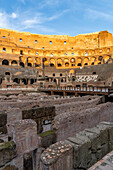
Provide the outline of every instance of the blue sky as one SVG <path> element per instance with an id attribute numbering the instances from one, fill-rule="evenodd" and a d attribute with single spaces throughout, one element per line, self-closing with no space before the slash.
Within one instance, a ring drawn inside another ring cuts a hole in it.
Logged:
<path id="1" fill-rule="evenodd" d="M 0 28 L 7 28 L 20 31 L 24 31 L 33 33 L 42 34 L 46 34 L 50 35 L 52 34 L 59 35 L 64 35 L 75 36 L 78 34 L 88 33 L 100 31 L 104 30 L 108 30 L 109 32 L 113 33 L 113 0 L 0 0 Z"/>

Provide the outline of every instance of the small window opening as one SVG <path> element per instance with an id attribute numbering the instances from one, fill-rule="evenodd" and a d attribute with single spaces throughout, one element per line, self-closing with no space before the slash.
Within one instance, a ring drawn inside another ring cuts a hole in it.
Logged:
<path id="1" fill-rule="evenodd" d="M 44 50 L 44 47 L 41 48 Z"/>
<path id="2" fill-rule="evenodd" d="M 6 48 L 3 48 L 3 52 L 7 51 L 6 50 Z"/>
<path id="3" fill-rule="evenodd" d="M 35 40 L 35 45 L 37 42 L 37 40 Z"/>
<path id="4" fill-rule="evenodd" d="M 59 63 L 56 65 L 59 67 L 63 66 Z"/>
<path id="5" fill-rule="evenodd" d="M 51 53 L 51 57 L 53 57 L 53 53 Z"/>
<path id="6" fill-rule="evenodd" d="M 64 54 L 67 55 L 67 52 Z"/>
<path id="7" fill-rule="evenodd" d="M 22 42 L 22 38 L 20 38 L 20 42 Z"/>
<path id="8" fill-rule="evenodd" d="M 50 44 L 52 44 L 52 41 L 50 41 Z"/>
<path id="9" fill-rule="evenodd" d="M 4 35 L 2 38 L 6 38 Z"/>
<path id="10" fill-rule="evenodd" d="M 96 74 L 96 72 L 91 73 L 94 74 Z"/>
<path id="11" fill-rule="evenodd" d="M 81 63 L 78 63 L 77 67 L 78 66 L 82 66 Z"/>
<path id="12" fill-rule="evenodd" d="M 74 53 L 71 54 L 74 55 Z"/>
<path id="13" fill-rule="evenodd" d="M 38 52 L 36 52 L 36 55 L 38 55 Z"/>
<path id="14" fill-rule="evenodd" d="M 20 50 L 20 55 L 23 55 L 23 50 Z"/>
<path id="15" fill-rule="evenodd" d="M 10 75 L 10 72 L 5 72 L 5 75 Z"/>
<path id="16" fill-rule="evenodd" d="M 89 53 L 85 52 L 85 56 L 88 56 L 88 54 Z"/>
<path id="17" fill-rule="evenodd" d="M 82 87 L 87 87 L 87 85 L 88 84 L 84 83 L 83 82 Z"/>
<path id="18" fill-rule="evenodd" d="M 80 85 L 76 85 L 76 87 L 80 87 Z"/>
<path id="19" fill-rule="evenodd" d="M 60 73 L 60 76 L 62 76 L 62 73 Z"/>
<path id="20" fill-rule="evenodd" d="M 53 73 L 53 76 L 55 76 L 55 73 Z"/>
<path id="21" fill-rule="evenodd" d="M 64 44 L 66 44 L 66 41 L 64 41 Z"/>

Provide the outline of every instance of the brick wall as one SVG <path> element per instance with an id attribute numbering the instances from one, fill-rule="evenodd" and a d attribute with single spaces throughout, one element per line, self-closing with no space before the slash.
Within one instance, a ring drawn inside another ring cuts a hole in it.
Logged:
<path id="1" fill-rule="evenodd" d="M 57 141 L 64 140 L 69 137 L 74 135 L 79 132 L 85 129 L 86 128 L 91 128 L 95 126 L 101 122 L 104 121 L 108 121 L 113 122 L 113 104 L 111 103 L 104 103 L 106 104 L 101 104 L 97 106 L 94 108 L 90 108 L 82 111 L 68 112 L 61 114 L 56 116 L 53 121 L 52 124 L 53 129 L 56 131 L 57 139 Z"/>
<path id="2" fill-rule="evenodd" d="M 101 103 L 102 103 L 102 97 L 100 97 L 90 100 L 86 101 L 88 100 L 84 101 L 79 101 L 67 103 L 58 105 L 55 105 L 55 109 L 56 115 L 66 112 L 68 112 L 79 111 L 84 110 L 88 108 L 93 108 L 97 105 Z"/>
<path id="3" fill-rule="evenodd" d="M 69 138 L 63 142 L 64 141 L 57 142 L 56 144 L 52 145 L 43 152 L 41 156 L 41 163 L 40 170 L 44 169 L 45 170 L 52 170 L 57 169 L 64 170 L 71 170 L 76 169 L 74 170 L 81 169 L 87 169 L 93 165 L 93 164 L 99 160 L 105 155 L 112 150 L 113 146 L 113 122 L 112 124 L 108 122 L 103 122 L 93 128 L 87 129 Z"/>

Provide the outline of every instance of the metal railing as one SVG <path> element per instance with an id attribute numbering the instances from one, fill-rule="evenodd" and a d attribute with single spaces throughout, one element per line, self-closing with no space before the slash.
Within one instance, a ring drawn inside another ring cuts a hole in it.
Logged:
<path id="1" fill-rule="evenodd" d="M 95 92 L 106 93 L 113 92 L 113 88 L 107 87 L 56 87 L 58 88 L 54 87 L 56 88 L 52 87 L 53 88 L 49 87 L 51 88 L 41 87 L 37 89 L 48 91 L 52 90 L 56 91 L 54 90 L 61 91 L 68 91 L 83 92 Z"/>

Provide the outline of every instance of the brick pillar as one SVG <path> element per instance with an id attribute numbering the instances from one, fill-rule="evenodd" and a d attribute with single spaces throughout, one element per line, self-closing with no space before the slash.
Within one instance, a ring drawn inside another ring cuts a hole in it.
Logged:
<path id="1" fill-rule="evenodd" d="M 8 125 L 7 123 L 8 135 L 13 138 L 13 140 L 16 144 L 16 148 L 18 157 L 16 157 L 14 161 L 17 162 L 19 162 L 19 167 L 18 165 L 19 170 L 23 170 L 23 158 L 25 153 L 29 153 L 32 152 L 37 151 L 37 150 L 39 147 L 39 139 L 37 135 L 37 126 L 36 122 L 30 119 L 23 119 L 25 120 L 21 120 L 9 123 Z M 38 159 L 36 158 L 34 158 L 34 162 L 36 160 Z M 35 166 L 34 170 L 38 169 Z M 36 164 L 33 162 L 34 166 Z"/>

